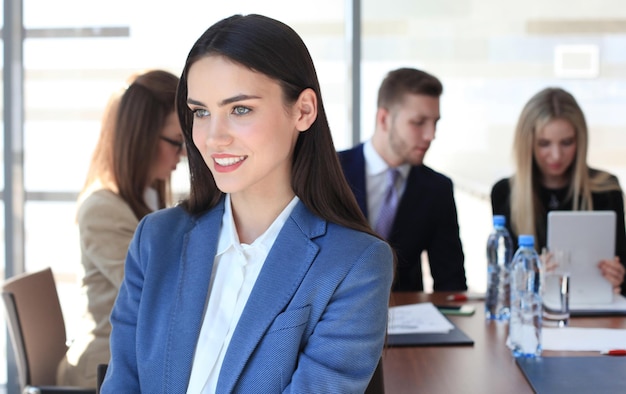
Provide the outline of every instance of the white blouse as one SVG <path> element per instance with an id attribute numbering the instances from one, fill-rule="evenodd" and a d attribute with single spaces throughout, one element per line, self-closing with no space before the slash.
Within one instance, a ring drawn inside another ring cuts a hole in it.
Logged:
<path id="1" fill-rule="evenodd" d="M 265 232 L 250 245 L 240 243 L 233 219 L 230 197 L 227 193 L 221 229 L 209 287 L 209 300 L 196 348 L 187 393 L 191 394 L 204 393 L 215 393 L 221 367 L 232 336 L 242 312 L 266 258 L 275 240 L 299 199 L 296 195 Z"/>

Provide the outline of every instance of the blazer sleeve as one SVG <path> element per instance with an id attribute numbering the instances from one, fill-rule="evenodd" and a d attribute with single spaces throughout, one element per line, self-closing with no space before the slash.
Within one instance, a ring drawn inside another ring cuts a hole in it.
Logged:
<path id="1" fill-rule="evenodd" d="M 393 258 L 390 247 L 385 243 L 377 241 L 373 243 L 357 257 L 351 269 L 345 278 L 334 291 L 331 298 L 313 332 L 300 354 L 291 382 L 283 392 L 288 393 L 299 393 L 310 392 L 314 388 L 314 392 L 363 393 L 368 384 L 381 356 L 386 330 L 389 298 L 393 272 Z"/>
<path id="2" fill-rule="evenodd" d="M 432 238 L 432 242 L 428 249 L 428 256 L 431 273 L 434 283 L 432 288 L 436 291 L 454 291 L 467 290 L 466 278 L 464 267 L 464 255 L 459 234 L 459 228 L 456 205 L 454 198 L 452 181 L 446 177 L 444 182 L 442 183 L 440 192 L 437 195 L 439 207 L 440 207 L 436 225 L 433 229 L 434 233 Z"/>
<path id="3" fill-rule="evenodd" d="M 135 350 L 137 345 L 136 338 L 138 313 L 143 284 L 143 270 L 140 264 L 139 240 L 144 221 L 139 224 L 136 236 L 131 243 L 125 265 L 125 278 L 121 286 L 118 296 L 111 314 L 112 331 L 110 336 L 111 358 L 107 370 L 106 376 L 101 389 L 101 394 L 129 392 L 137 393 L 141 392 L 138 376 L 137 360 Z"/>
<path id="4" fill-rule="evenodd" d="M 110 192 L 103 190 L 95 193 L 88 197 L 81 205 L 78 212 L 78 220 L 81 248 L 83 259 L 87 259 L 118 290 L 121 285 L 124 274 L 124 263 L 130 242 L 138 223 L 137 219 L 128 205 Z"/>

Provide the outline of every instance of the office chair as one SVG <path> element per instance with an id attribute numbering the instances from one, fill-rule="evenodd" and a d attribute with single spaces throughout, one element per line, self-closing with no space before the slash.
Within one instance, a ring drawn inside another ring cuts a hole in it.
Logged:
<path id="1" fill-rule="evenodd" d="M 108 366 L 108 364 L 98 364 L 97 369 L 97 379 L 96 394 L 100 394 L 100 392 L 106 373 Z"/>
<path id="2" fill-rule="evenodd" d="M 2 296 L 4 303 L 8 328 L 17 363 L 20 386 L 23 394 L 46 394 L 50 393 L 95 394 L 96 389 L 56 386 L 56 374 L 57 366 L 67 351 L 65 324 L 53 275 L 50 267 L 37 272 L 21 274 L 6 280 L 2 286 Z"/>
<path id="3" fill-rule="evenodd" d="M 365 394 L 385 394 L 384 384 L 383 369 L 382 362 L 382 358 L 381 358 L 369 383 L 366 389 Z"/>

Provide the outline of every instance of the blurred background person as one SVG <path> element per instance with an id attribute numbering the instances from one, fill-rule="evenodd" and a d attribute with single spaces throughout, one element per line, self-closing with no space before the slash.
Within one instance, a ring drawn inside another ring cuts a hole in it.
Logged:
<path id="1" fill-rule="evenodd" d="M 397 271 L 393 288 L 396 291 L 420 291 L 424 290 L 421 254 L 426 250 L 435 291 L 462 291 L 467 289 L 464 265 L 464 255 L 460 238 L 456 206 L 451 179 L 425 165 L 423 160 L 435 136 L 436 127 L 440 117 L 440 97 L 444 89 L 438 78 L 421 70 L 409 68 L 400 68 L 389 72 L 379 88 L 374 133 L 371 139 L 339 154 L 344 173 L 361 209 L 376 232 L 390 243 L 397 253 Z M 391 206 L 384 201 L 396 200 Z"/>
<path id="2" fill-rule="evenodd" d="M 533 96 L 524 107 L 518 121 L 515 133 L 513 151 L 516 170 L 512 177 L 499 180 L 491 190 L 492 213 L 506 216 L 506 224 L 516 245 L 518 234 L 531 234 L 535 236 L 535 247 L 540 252 L 546 245 L 548 212 L 554 210 L 610 210 L 616 212 L 616 257 L 598 263 L 603 275 L 613 286 L 615 292 L 626 294 L 624 279 L 626 256 L 626 242 L 623 194 L 617 178 L 608 172 L 590 168 L 587 163 L 588 131 L 584 114 L 574 97 L 568 92 L 559 88 L 546 88 Z"/>
<path id="3" fill-rule="evenodd" d="M 129 244 L 140 219 L 151 212 L 171 204 L 170 176 L 184 154 L 183 135 L 175 110 L 175 96 L 179 77 L 162 70 L 152 70 L 132 77 L 127 87 L 111 97 L 103 118 L 99 140 L 93 154 L 86 181 L 78 200 L 77 216 L 80 238 L 81 261 L 83 270 L 81 293 L 86 307 L 70 348 L 58 368 L 58 381 L 60 385 L 91 387 L 96 387 L 97 364 L 108 363 L 110 357 L 109 338 L 111 330 L 109 316 L 124 276 L 124 263 Z"/>

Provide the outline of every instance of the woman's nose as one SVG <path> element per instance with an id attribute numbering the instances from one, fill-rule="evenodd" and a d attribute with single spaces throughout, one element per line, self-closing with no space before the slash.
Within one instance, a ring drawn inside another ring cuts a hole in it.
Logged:
<path id="1" fill-rule="evenodd" d="M 218 145 L 222 145 L 229 142 L 231 138 L 226 121 L 220 119 L 216 115 L 207 126 L 206 140 L 207 144 Z"/>
<path id="2" fill-rule="evenodd" d="M 562 155 L 561 149 L 557 146 L 555 146 L 551 148 L 550 153 L 551 158 L 556 160 L 560 158 Z"/>

